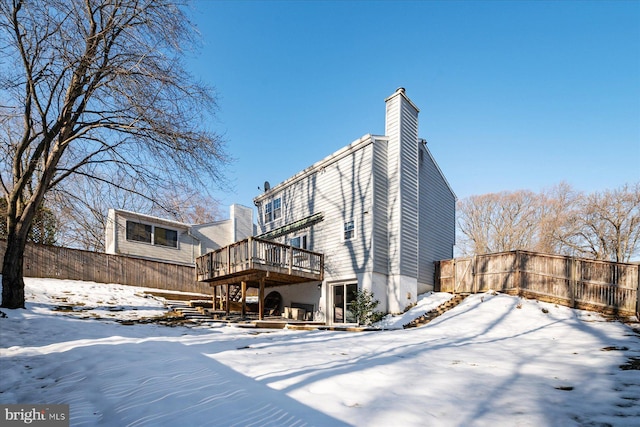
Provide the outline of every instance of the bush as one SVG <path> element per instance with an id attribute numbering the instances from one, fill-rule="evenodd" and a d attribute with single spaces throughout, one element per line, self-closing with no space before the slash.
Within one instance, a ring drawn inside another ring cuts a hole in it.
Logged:
<path id="1" fill-rule="evenodd" d="M 358 324 L 363 325 L 369 325 L 381 319 L 385 314 L 378 312 L 374 312 L 375 308 L 379 305 L 379 301 L 374 298 L 374 294 L 367 290 L 362 290 L 357 292 L 355 301 L 351 304 L 351 309 L 355 317 Z"/>

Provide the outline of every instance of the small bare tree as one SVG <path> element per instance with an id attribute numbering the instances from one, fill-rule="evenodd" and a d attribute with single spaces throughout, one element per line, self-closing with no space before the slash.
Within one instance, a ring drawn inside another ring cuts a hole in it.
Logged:
<path id="1" fill-rule="evenodd" d="M 7 208 L 7 245 L 2 268 L 2 306 L 9 308 L 24 307 L 23 256 L 26 240 L 34 219 L 46 196 L 54 189 L 64 190 L 64 183 L 73 176 L 117 186 L 112 177 L 122 177 L 127 186 L 120 189 L 155 200 L 155 195 L 180 183 L 188 182 L 194 185 L 222 181 L 221 166 L 227 161 L 220 138 L 204 126 L 215 109 L 215 99 L 211 89 L 193 79 L 181 64 L 185 47 L 193 46 L 196 34 L 181 6 L 170 0 L 41 0 L 37 1 L 5 0 L 0 3 L 0 52 L 3 59 L 0 74 L 0 122 L 17 121 L 20 125 L 0 135 L 0 182 Z"/>

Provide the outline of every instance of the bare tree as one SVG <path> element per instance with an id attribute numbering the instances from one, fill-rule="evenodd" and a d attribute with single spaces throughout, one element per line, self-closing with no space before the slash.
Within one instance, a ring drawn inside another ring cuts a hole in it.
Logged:
<path id="1" fill-rule="evenodd" d="M 114 208 L 152 215 L 191 224 L 200 224 L 219 220 L 222 216 L 219 210 L 219 202 L 202 192 L 187 185 L 176 184 L 175 187 L 164 189 L 153 197 L 142 197 L 120 189 L 137 187 L 136 182 L 124 182 L 125 177 L 117 176 L 111 177 L 111 182 L 118 184 L 115 186 L 101 181 L 87 179 L 83 177 L 71 176 L 65 182 L 63 186 L 52 191 L 48 197 L 47 205 L 51 207 L 58 219 L 56 233 L 57 245 L 101 252 L 105 250 L 105 232 L 108 210 Z"/>
<path id="2" fill-rule="evenodd" d="M 3 59 L 0 84 L 2 102 L 0 120 L 19 120 L 20 126 L 0 138 L 0 151 L 3 155 L 0 171 L 0 183 L 7 206 L 7 243 L 2 272 L 2 306 L 9 308 L 24 307 L 24 284 L 22 276 L 22 261 L 27 235 L 38 210 L 51 190 L 64 188 L 65 181 L 74 175 L 114 185 L 111 177 L 120 176 L 135 186 L 120 189 L 152 199 L 164 189 L 186 181 L 196 186 L 204 181 L 217 182 L 222 181 L 221 166 L 227 161 L 220 138 L 204 126 L 215 109 L 215 99 L 211 89 L 193 79 L 185 70 L 182 63 L 185 47 L 194 46 L 196 34 L 181 6 L 170 0 L 41 0 L 37 1 L 5 0 L 0 3 L 0 52 Z"/>
<path id="3" fill-rule="evenodd" d="M 576 221 L 579 231 L 567 239 L 567 243 L 582 254 L 596 259 L 620 262 L 628 262 L 635 255 L 640 253 L 640 183 L 631 186 L 627 185 L 620 188 L 591 194 L 583 200 L 580 214 Z"/>
<path id="4" fill-rule="evenodd" d="M 539 220 L 536 244 L 531 249 L 539 252 L 572 255 L 578 255 L 573 245 L 569 243 L 579 232 L 580 207 L 583 202 L 584 194 L 577 191 L 565 181 L 557 185 L 543 191 L 538 197 Z"/>
<path id="5" fill-rule="evenodd" d="M 640 253 L 640 183 L 589 195 L 576 191 L 566 183 L 561 184 L 539 194 L 523 191 L 497 193 L 470 197 L 458 202 L 458 230 L 462 233 L 461 244 L 463 253 L 467 255 L 521 249 L 622 262 L 627 262 Z"/>
<path id="6" fill-rule="evenodd" d="M 464 254 L 479 254 L 529 248 L 533 245 L 536 237 L 536 225 L 539 220 L 537 206 L 536 195 L 528 191 L 495 193 L 471 197 L 458 202 L 458 227 L 463 235 L 461 241 Z"/>

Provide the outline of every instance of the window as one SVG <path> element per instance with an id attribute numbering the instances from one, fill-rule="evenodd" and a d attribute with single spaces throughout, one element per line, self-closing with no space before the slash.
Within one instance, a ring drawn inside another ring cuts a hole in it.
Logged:
<path id="1" fill-rule="evenodd" d="M 157 245 L 172 247 L 177 248 L 177 231 L 163 228 L 159 227 L 154 227 L 154 244 Z"/>
<path id="2" fill-rule="evenodd" d="M 281 198 L 277 198 L 265 204 L 264 219 L 265 223 L 268 223 L 281 217 L 282 213 L 281 204 Z"/>
<path id="3" fill-rule="evenodd" d="M 355 222 L 352 220 L 344 223 L 344 240 L 350 240 L 355 238 Z"/>
<path id="4" fill-rule="evenodd" d="M 270 202 L 265 205 L 264 219 L 265 223 L 268 223 L 272 221 L 273 220 L 272 203 Z"/>
<path id="5" fill-rule="evenodd" d="M 151 243 L 152 227 L 151 225 L 127 221 L 126 226 L 126 239 L 128 240 L 149 243 Z"/>
<path id="6" fill-rule="evenodd" d="M 126 239 L 130 241 L 141 242 L 161 246 L 165 246 L 174 248 L 178 248 L 178 231 L 161 227 L 130 221 L 126 221 Z"/>
<path id="7" fill-rule="evenodd" d="M 305 234 L 306 235 L 297 236 L 291 239 L 290 241 L 290 245 L 294 247 L 304 249 L 308 249 L 307 244 L 307 235 Z"/>
<path id="8" fill-rule="evenodd" d="M 281 198 L 278 198 L 273 200 L 273 219 L 275 220 L 281 217 Z"/>

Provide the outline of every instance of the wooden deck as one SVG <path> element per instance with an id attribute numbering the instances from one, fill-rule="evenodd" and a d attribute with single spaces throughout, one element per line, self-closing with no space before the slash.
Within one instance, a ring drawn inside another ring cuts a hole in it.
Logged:
<path id="1" fill-rule="evenodd" d="M 196 258 L 196 273 L 198 281 L 208 283 L 214 287 L 214 300 L 216 300 L 216 290 L 219 285 L 227 285 L 226 296 L 230 295 L 230 286 L 240 284 L 242 288 L 242 305 L 244 314 L 246 303 L 246 288 L 248 282 L 257 282 L 259 286 L 259 318 L 262 319 L 264 314 L 264 287 L 290 285 L 323 280 L 324 264 L 324 255 L 299 248 L 253 237 L 243 240 Z M 229 300 L 226 305 L 229 312 Z"/>

